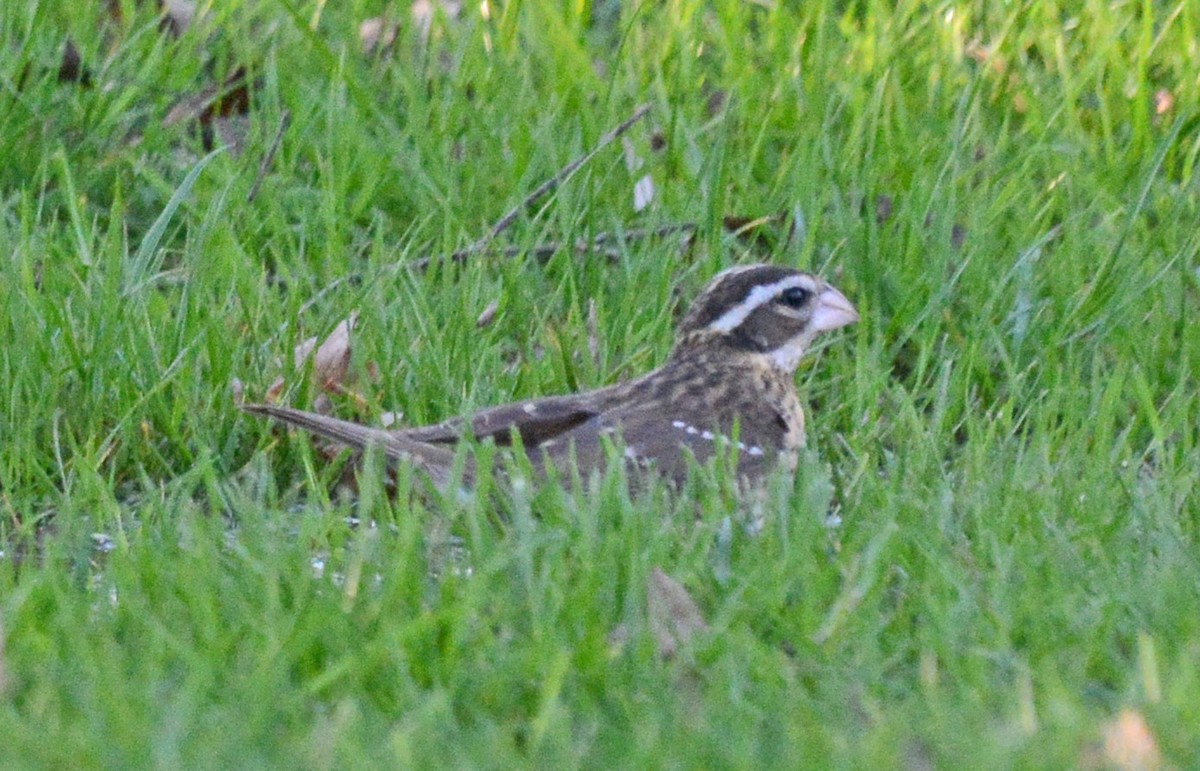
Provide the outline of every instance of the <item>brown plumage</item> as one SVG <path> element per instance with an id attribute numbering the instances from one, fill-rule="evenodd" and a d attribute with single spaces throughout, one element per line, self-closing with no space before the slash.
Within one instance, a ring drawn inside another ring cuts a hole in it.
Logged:
<path id="1" fill-rule="evenodd" d="M 499 446 L 511 446 L 514 431 L 535 467 L 569 471 L 572 461 L 583 474 L 606 463 L 605 436 L 621 447 L 633 470 L 649 470 L 677 484 L 686 477 L 690 454 L 701 464 L 736 442 L 738 477 L 753 484 L 779 463 L 793 470 L 805 437 L 804 416 L 794 384 L 794 372 L 803 353 L 818 334 L 853 323 L 859 316 L 844 295 L 819 278 L 781 266 L 754 265 L 729 269 L 713 279 L 682 319 L 672 352 L 662 367 L 638 378 L 592 391 L 526 400 L 484 409 L 469 419 L 457 418 L 436 425 L 399 430 L 384 430 L 283 407 L 245 404 L 244 410 L 292 424 L 351 447 L 376 446 L 389 460 L 410 463 L 428 473 L 433 483 L 443 489 L 450 479 L 455 444 L 468 432 L 477 440 L 491 439 Z"/>

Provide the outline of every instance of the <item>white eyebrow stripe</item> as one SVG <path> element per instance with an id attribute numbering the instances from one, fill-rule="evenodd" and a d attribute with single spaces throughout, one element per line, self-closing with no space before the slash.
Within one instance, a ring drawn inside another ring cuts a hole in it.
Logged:
<path id="1" fill-rule="evenodd" d="M 787 288 L 800 287 L 815 292 L 816 288 L 811 278 L 805 275 L 794 275 L 770 284 L 757 286 L 747 294 L 743 301 L 709 324 L 708 329 L 716 332 L 727 333 L 742 324 L 748 316 L 763 305 L 772 300 Z"/>

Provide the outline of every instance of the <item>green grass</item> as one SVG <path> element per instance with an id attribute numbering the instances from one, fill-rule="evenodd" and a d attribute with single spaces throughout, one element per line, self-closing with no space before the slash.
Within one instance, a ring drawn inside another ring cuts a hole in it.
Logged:
<path id="1" fill-rule="evenodd" d="M 1105 727 L 1125 708 L 1144 715 L 1169 765 L 1200 766 L 1200 339 L 1199 12 L 1195 3 L 828 3 L 503 3 L 436 24 L 428 45 L 407 25 L 388 60 L 360 54 L 356 25 L 384 8 L 361 0 L 342 3 L 223 2 L 179 41 L 162 34 L 149 10 L 126 1 L 121 25 L 65 1 L 26 5 L 0 17 L 0 515 L 1 761 L 5 767 L 665 766 L 1062 767 L 1100 762 Z M 367 418 L 395 409 L 414 425 L 517 397 L 602 385 L 652 368 L 668 350 L 676 305 L 729 263 L 766 259 L 823 271 L 860 307 L 863 322 L 835 336 L 800 371 L 815 452 L 792 490 L 780 489 L 760 537 L 724 529 L 728 503 L 701 479 L 685 502 L 628 498 L 615 478 L 588 494 L 427 506 L 384 495 L 378 474 L 364 473 L 357 503 L 336 493 L 335 474 L 306 437 L 283 435 L 235 410 L 232 381 L 258 399 L 282 373 L 289 402 L 308 406 L 316 392 L 290 363 L 293 346 L 359 312 L 354 354 Z M 646 166 L 631 173 L 614 145 L 499 239 L 519 247 L 683 220 L 700 226 L 691 251 L 671 239 L 629 241 L 618 256 L 485 257 L 414 273 L 404 263 L 460 248 L 646 100 L 653 112 L 626 137 Z M 256 84 L 245 153 L 208 156 L 193 125 L 162 126 L 169 107 L 244 64 Z M 661 660 L 646 621 L 646 579 L 657 565 L 688 588 L 712 626 L 678 657 Z M 722 216 L 800 212 L 799 236 L 766 253 L 721 231 Z M 92 71 L 91 89 L 55 79 L 66 34 Z M 293 119 L 258 197 L 245 201 L 285 110 Z M 633 182 L 649 172 L 659 193 L 649 211 L 632 211 Z M 497 299 L 496 322 L 476 330 L 477 315 Z M 600 344 L 588 351 L 590 312 Z"/>

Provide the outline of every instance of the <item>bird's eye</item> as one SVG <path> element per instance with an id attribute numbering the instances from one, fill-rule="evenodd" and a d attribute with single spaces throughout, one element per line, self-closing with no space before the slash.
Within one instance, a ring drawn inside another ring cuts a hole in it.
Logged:
<path id="1" fill-rule="evenodd" d="M 792 308 L 799 308 L 806 304 L 812 292 L 802 287 L 794 286 L 786 289 L 780 295 L 780 302 Z"/>

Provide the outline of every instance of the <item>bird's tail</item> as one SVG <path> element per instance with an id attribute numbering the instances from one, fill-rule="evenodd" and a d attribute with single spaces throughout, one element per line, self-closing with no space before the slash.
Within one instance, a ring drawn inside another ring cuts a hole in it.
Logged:
<path id="1" fill-rule="evenodd" d="M 263 404 L 244 404 L 239 407 L 247 413 L 268 417 L 305 430 L 344 445 L 361 450 L 376 448 L 391 462 L 406 462 L 426 473 L 437 488 L 445 491 L 450 484 L 453 473 L 455 454 L 452 450 L 407 438 L 393 432 L 297 409 Z M 461 482 L 470 487 L 474 475 L 472 465 L 468 460 Z"/>

